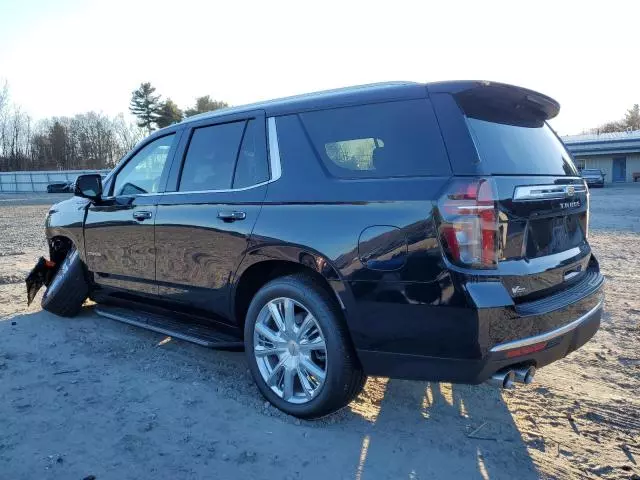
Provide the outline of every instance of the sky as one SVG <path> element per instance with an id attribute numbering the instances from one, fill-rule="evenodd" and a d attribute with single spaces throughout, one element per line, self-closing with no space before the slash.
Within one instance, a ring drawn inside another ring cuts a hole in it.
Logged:
<path id="1" fill-rule="evenodd" d="M 141 82 L 150 81 L 164 97 L 170 97 L 183 109 L 193 104 L 196 96 L 208 95 L 234 105 L 336 87 L 392 80 L 432 81 L 456 79 L 481 79 L 511 83 L 540 91 L 558 100 L 563 108 L 551 125 L 561 134 L 573 134 L 622 117 L 625 111 L 640 100 L 639 24 L 640 2 L 545 0 L 403 2 L 399 1 L 287 1 L 99 0 L 0 0 L 0 81 L 7 80 L 12 100 L 33 117 L 63 116 L 93 110 L 108 114 L 127 113 L 131 93 Z"/>

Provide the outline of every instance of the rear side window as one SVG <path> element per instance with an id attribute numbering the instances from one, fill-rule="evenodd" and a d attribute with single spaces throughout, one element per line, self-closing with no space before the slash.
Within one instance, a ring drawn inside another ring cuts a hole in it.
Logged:
<path id="1" fill-rule="evenodd" d="M 269 172 L 266 154 L 266 144 L 263 129 L 259 128 L 258 120 L 250 120 L 247 125 L 242 142 L 238 158 L 233 185 L 234 189 L 247 187 L 265 182 L 269 179 Z"/>
<path id="2" fill-rule="evenodd" d="M 185 158 L 178 191 L 222 190 L 231 188 L 234 169 L 246 121 L 196 128 L 193 132 Z"/>
<path id="3" fill-rule="evenodd" d="M 331 175 L 341 178 L 367 178 L 421 176 L 443 176 L 452 173 L 436 120 L 430 103 L 424 99 L 373 104 L 303 113 L 300 116 L 318 155 Z"/>

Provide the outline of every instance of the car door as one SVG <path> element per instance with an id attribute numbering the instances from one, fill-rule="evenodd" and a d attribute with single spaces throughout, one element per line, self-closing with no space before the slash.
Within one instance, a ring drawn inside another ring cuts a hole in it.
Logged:
<path id="1" fill-rule="evenodd" d="M 158 137 L 153 137 L 141 146 L 123 163 L 109 180 L 106 191 L 101 201 L 92 203 L 88 209 L 85 225 L 85 243 L 87 263 L 90 271 L 94 272 L 94 282 L 108 292 L 125 290 L 145 295 L 157 295 L 157 285 L 155 279 L 154 220 L 159 195 L 163 190 L 180 131 L 174 131 Z"/>
<path id="2" fill-rule="evenodd" d="M 197 122 L 185 135 L 182 163 L 176 160 L 175 165 L 182 165 L 170 175 L 167 189 L 174 188 L 160 197 L 156 219 L 156 266 L 159 294 L 166 301 L 180 305 L 181 309 L 222 321 L 228 316 L 229 279 L 247 250 L 251 233 L 260 211 L 271 175 L 267 155 L 264 112 L 246 113 L 240 118 L 235 117 Z"/>

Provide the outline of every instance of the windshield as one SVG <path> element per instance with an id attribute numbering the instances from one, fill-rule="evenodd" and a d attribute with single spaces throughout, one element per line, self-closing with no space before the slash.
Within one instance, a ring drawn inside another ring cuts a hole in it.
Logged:
<path id="1" fill-rule="evenodd" d="M 473 138 L 481 161 L 488 174 L 548 175 L 577 176 L 578 172 L 563 144 L 545 122 L 541 122 L 536 125 L 531 124 L 527 125 L 494 122 L 475 118 L 467 117 L 467 123 Z"/>
<path id="2" fill-rule="evenodd" d="M 584 169 L 583 171 L 582 169 L 582 174 L 601 175 L 601 171 L 600 170 L 588 169 Z"/>

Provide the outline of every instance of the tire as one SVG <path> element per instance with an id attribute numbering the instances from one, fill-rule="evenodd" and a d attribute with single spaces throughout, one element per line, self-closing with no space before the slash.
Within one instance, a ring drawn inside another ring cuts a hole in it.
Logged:
<path id="1" fill-rule="evenodd" d="M 360 393 L 366 380 L 350 340 L 340 309 L 332 295 L 310 276 L 303 274 L 295 274 L 275 279 L 265 285 L 253 298 L 247 313 L 244 332 L 245 349 L 251 373 L 262 395 L 277 408 L 290 415 L 306 419 L 317 418 L 334 412 L 346 406 Z M 274 304 L 280 313 L 287 311 L 295 312 L 290 316 L 281 315 L 279 319 L 288 324 L 284 318 L 295 318 L 291 328 L 278 331 L 276 337 L 272 337 L 277 327 L 272 311 Z M 293 377 L 288 392 L 294 395 L 288 395 L 285 380 L 287 374 Z M 263 335 L 265 325 L 270 330 L 269 337 Z M 276 347 L 280 353 L 267 355 L 263 352 L 275 351 Z M 286 310 L 285 303 L 292 301 L 291 310 Z M 301 337 L 290 336 L 297 329 Z M 266 379 L 270 377 L 275 380 L 269 385 Z M 323 351 L 318 345 L 325 345 Z M 303 333 L 310 332 L 308 336 Z"/>
<path id="2" fill-rule="evenodd" d="M 80 311 L 81 307 L 88 295 L 89 291 L 88 284 L 85 277 L 84 266 L 76 249 L 73 246 L 63 261 L 54 277 L 42 297 L 41 306 L 45 310 L 60 316 L 67 317 L 73 317 Z"/>

